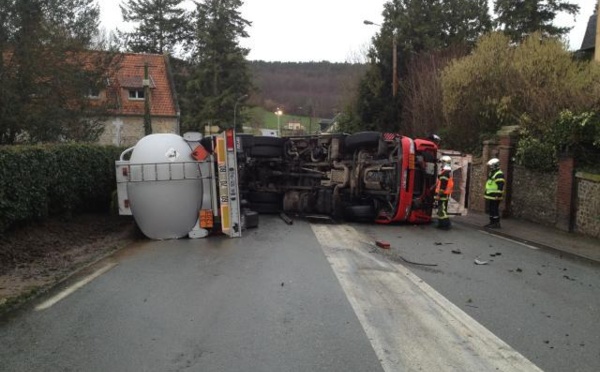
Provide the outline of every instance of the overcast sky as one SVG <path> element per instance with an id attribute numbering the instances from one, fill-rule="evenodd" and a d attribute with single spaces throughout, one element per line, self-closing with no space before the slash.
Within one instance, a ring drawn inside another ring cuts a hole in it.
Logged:
<path id="1" fill-rule="evenodd" d="M 323 61 L 338 62 L 359 62 L 379 27 L 363 25 L 363 20 L 369 20 L 380 24 L 383 20 L 382 14 L 384 4 L 388 0 L 244 0 L 244 4 L 240 10 L 243 18 L 253 23 L 247 30 L 250 37 L 241 41 L 241 45 L 250 49 L 248 60 L 257 60 L 291 62 Z M 558 26 L 575 26 L 569 35 L 570 49 L 575 50 L 580 48 L 589 17 L 593 12 L 595 0 L 569 0 L 580 7 L 580 13 L 574 20 L 572 16 L 560 15 L 555 22 Z M 125 29 L 118 4 L 123 0 L 100 0 L 102 26 L 109 30 L 117 28 Z M 185 1 L 186 5 L 191 8 L 193 1 Z"/>

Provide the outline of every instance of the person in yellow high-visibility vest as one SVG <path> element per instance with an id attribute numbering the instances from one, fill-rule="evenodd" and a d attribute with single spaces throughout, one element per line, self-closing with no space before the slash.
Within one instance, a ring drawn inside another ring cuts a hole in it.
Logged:
<path id="1" fill-rule="evenodd" d="M 448 213 L 448 202 L 453 190 L 454 185 L 451 166 L 451 157 L 447 156 L 442 156 L 440 160 L 441 164 L 441 169 L 438 178 L 435 191 L 435 198 L 438 203 L 437 215 L 438 219 L 437 227 L 441 229 L 450 229 L 451 224 Z"/>
<path id="2" fill-rule="evenodd" d="M 505 182 L 504 174 L 500 168 L 500 161 L 496 158 L 492 158 L 487 164 L 489 169 L 487 181 L 485 185 L 485 192 L 484 197 L 486 201 L 486 209 L 489 214 L 489 224 L 484 226 L 488 228 L 501 228 L 499 207 L 500 203 L 503 199 Z"/>

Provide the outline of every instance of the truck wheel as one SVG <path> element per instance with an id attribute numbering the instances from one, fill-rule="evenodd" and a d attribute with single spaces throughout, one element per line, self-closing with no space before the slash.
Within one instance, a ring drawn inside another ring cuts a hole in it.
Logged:
<path id="1" fill-rule="evenodd" d="M 353 206 L 348 206 L 345 210 L 344 218 L 345 217 L 350 220 L 357 221 L 372 221 L 376 218 L 374 206 L 370 205 L 357 205 Z"/>
<path id="2" fill-rule="evenodd" d="M 275 203 L 279 204 L 282 200 L 282 195 L 272 192 L 249 192 L 248 194 L 248 198 L 250 202 L 265 203 Z"/>
<path id="3" fill-rule="evenodd" d="M 254 139 L 254 145 L 257 146 L 264 146 L 281 147 L 282 149 L 285 140 L 279 137 L 263 136 L 255 136 Z"/>
<path id="4" fill-rule="evenodd" d="M 266 203 L 254 202 L 256 203 L 251 203 L 251 209 L 259 213 L 260 214 L 276 214 L 281 212 L 281 207 L 279 203 Z"/>
<path id="5" fill-rule="evenodd" d="M 235 136 L 240 140 L 241 144 L 241 150 L 244 152 L 248 152 L 252 147 L 254 143 L 254 136 L 251 134 L 240 133 Z"/>
<path id="6" fill-rule="evenodd" d="M 251 156 L 259 158 L 275 158 L 283 156 L 283 147 L 277 146 L 257 145 L 255 144 L 250 151 Z"/>
<path id="7" fill-rule="evenodd" d="M 351 151 L 358 148 L 363 147 L 378 147 L 381 137 L 381 133 L 373 131 L 367 131 L 363 132 L 360 132 L 350 135 L 345 138 L 345 147 Z"/>

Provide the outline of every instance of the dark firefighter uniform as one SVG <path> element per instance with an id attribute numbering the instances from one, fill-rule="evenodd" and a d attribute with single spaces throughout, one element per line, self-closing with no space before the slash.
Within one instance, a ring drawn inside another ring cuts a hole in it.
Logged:
<path id="1" fill-rule="evenodd" d="M 448 202 L 453 189 L 454 184 L 450 165 L 448 164 L 443 166 L 438 178 L 435 191 L 435 196 L 438 201 L 438 208 L 437 212 L 438 222 L 437 228 L 449 229 L 451 224 L 448 214 Z"/>
<path id="2" fill-rule="evenodd" d="M 490 223 L 484 227 L 500 228 L 500 218 L 499 207 L 500 203 L 503 199 L 504 193 L 505 180 L 503 172 L 499 167 L 499 162 L 497 159 L 493 159 L 487 164 L 490 166 L 490 170 L 488 174 L 488 178 L 485 187 L 485 193 L 484 197 L 486 201 L 489 214 Z"/>

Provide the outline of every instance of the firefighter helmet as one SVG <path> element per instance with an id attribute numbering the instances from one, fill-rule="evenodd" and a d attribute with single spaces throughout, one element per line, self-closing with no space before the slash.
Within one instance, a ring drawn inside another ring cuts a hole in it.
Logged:
<path id="1" fill-rule="evenodd" d="M 439 145 L 441 141 L 441 139 L 438 135 L 434 134 L 432 134 L 427 138 L 436 144 L 437 145 Z"/>
<path id="2" fill-rule="evenodd" d="M 492 170 L 499 169 L 500 167 L 500 163 L 499 159 L 495 158 L 491 158 L 487 163 L 488 167 Z"/>
<path id="3" fill-rule="evenodd" d="M 452 160 L 450 156 L 445 155 L 440 158 L 441 165 L 444 170 L 451 170 L 451 166 Z"/>

